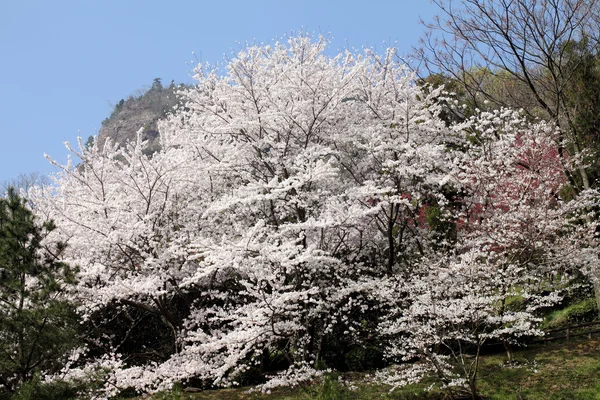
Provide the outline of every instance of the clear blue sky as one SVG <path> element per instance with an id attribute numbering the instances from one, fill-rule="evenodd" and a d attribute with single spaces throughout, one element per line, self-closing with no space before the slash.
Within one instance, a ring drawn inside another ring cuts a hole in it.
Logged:
<path id="1" fill-rule="evenodd" d="M 68 153 L 62 142 L 75 143 L 78 135 L 84 138 L 97 134 L 102 120 L 110 114 L 112 105 L 138 89 L 150 86 L 154 78 L 159 77 L 165 82 L 191 83 L 190 72 L 195 63 L 193 53 L 203 61 L 216 62 L 240 47 L 237 43 L 251 41 L 266 42 L 294 31 L 304 31 L 329 34 L 333 37 L 332 49 L 367 46 L 382 50 L 390 43 L 397 43 L 401 53 L 408 53 L 413 45 L 417 45 L 424 29 L 419 23 L 419 17 L 429 21 L 437 10 L 428 0 L 322 0 L 318 1 L 256 0 L 205 1 L 195 0 L 161 2 L 153 0 L 0 0 L 0 182 L 16 177 L 20 173 L 38 172 L 47 173 L 55 170 L 43 157 L 44 152 L 61 161 L 65 161 Z"/>

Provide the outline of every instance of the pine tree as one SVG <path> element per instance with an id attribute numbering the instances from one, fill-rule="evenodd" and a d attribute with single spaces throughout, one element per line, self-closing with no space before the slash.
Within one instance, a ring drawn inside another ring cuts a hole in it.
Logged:
<path id="1" fill-rule="evenodd" d="M 67 287 L 74 282 L 74 270 L 58 259 L 66 245 L 60 243 L 51 245 L 45 244 L 44 239 L 55 227 L 52 222 L 38 223 L 33 213 L 27 206 L 25 200 L 18 196 L 13 188 L 9 188 L 7 198 L 0 198 L 0 394 L 17 390 L 19 386 L 43 372 L 48 373 L 56 372 L 61 366 L 61 361 L 65 355 L 75 344 L 76 330 L 76 319 L 73 307 L 63 298 Z"/>

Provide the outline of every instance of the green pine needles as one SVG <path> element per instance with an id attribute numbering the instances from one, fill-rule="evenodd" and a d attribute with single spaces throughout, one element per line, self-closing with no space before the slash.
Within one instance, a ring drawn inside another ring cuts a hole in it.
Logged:
<path id="1" fill-rule="evenodd" d="M 40 373 L 49 374 L 56 373 L 64 364 L 66 353 L 75 346 L 77 334 L 77 318 L 73 308 L 65 299 L 66 289 L 74 283 L 74 270 L 59 260 L 65 245 L 61 243 L 48 244 L 44 239 L 55 227 L 51 221 L 39 225 L 25 200 L 16 194 L 14 189 L 10 188 L 7 197 L 0 199 L 0 398 L 10 398 L 23 384 L 31 381 Z"/>

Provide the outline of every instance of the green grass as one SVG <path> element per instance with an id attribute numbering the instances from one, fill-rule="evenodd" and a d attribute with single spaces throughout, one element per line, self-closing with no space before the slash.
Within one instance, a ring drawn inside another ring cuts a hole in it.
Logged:
<path id="1" fill-rule="evenodd" d="M 598 312 L 595 298 L 588 298 L 570 305 L 562 309 L 551 312 L 546 317 L 542 325 L 542 329 L 550 329 L 563 327 L 572 324 L 576 324 L 584 322 L 588 322 L 596 319 L 598 315 Z"/>
<path id="2" fill-rule="evenodd" d="M 512 399 L 549 400 L 567 399 L 571 400 L 580 399 L 600 399 L 600 338 L 596 338 L 589 340 L 581 340 L 543 345 L 539 345 L 530 349 L 525 349 L 515 353 L 515 362 L 513 366 L 509 367 L 503 364 L 503 356 L 492 356 L 484 358 L 480 386 L 482 395 L 490 399 Z"/>
<path id="3" fill-rule="evenodd" d="M 515 351 L 512 365 L 507 365 L 504 354 L 490 355 L 482 357 L 482 368 L 478 384 L 483 398 L 493 400 L 585 400 L 600 399 L 600 338 L 594 338 L 535 345 Z M 286 388 L 275 390 L 270 394 L 254 393 L 247 393 L 248 388 L 241 388 L 203 391 L 198 393 L 187 393 L 180 389 L 152 396 L 153 400 L 285 400 L 364 400 L 379 399 L 402 400 L 444 400 L 444 394 L 436 391 L 430 392 L 426 390 L 427 384 L 402 388 L 390 392 L 390 388 L 384 385 L 369 384 L 362 373 L 348 373 L 342 375 L 345 381 L 351 382 L 357 389 L 352 391 L 338 381 L 336 373 L 323 381 L 297 388 Z"/>
<path id="4" fill-rule="evenodd" d="M 343 375 L 344 379 L 350 381 L 356 385 L 356 389 L 352 390 L 338 381 L 337 374 L 333 374 L 320 382 L 296 388 L 279 388 L 268 394 L 258 393 L 247 393 L 249 388 L 244 388 L 213 390 L 209 390 L 196 393 L 188 393 L 178 390 L 172 392 L 158 394 L 152 397 L 152 400 L 282 400 L 366 400 L 374 399 L 405 400 L 443 400 L 443 394 L 436 392 L 429 392 L 423 387 L 415 386 L 407 387 L 390 392 L 390 387 L 366 383 L 364 374 L 349 373 Z"/>

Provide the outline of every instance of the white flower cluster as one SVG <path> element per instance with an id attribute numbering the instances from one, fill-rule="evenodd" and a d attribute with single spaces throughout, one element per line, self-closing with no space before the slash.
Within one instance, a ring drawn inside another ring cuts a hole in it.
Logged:
<path id="1" fill-rule="evenodd" d="M 371 341 L 386 346 L 390 358 L 409 363 L 387 380 L 395 385 L 409 383 L 435 369 L 449 387 L 468 385 L 472 376 L 455 376 L 450 363 L 465 359 L 457 344 L 476 352 L 486 340 L 513 341 L 525 335 L 538 335 L 536 310 L 560 300 L 558 292 L 571 271 L 590 266 L 593 245 L 584 246 L 587 229 L 573 222 L 596 197 L 590 193 L 585 203 L 567 202 L 559 194 L 565 182 L 564 162 L 557 150 L 551 125 L 528 123 L 512 110 L 483 113 L 460 125 L 448 126 L 441 117 L 442 89 L 416 86 L 415 76 L 399 63 L 393 49 L 383 54 L 346 52 L 331 58 L 325 54 L 326 40 L 301 36 L 267 46 L 250 46 L 228 61 L 224 74 L 201 65 L 196 72 L 197 86 L 179 93 L 186 104 L 160 124 L 161 149 L 150 155 L 141 135 L 124 149 L 109 143 L 71 151 L 83 161 L 78 166 L 64 165 L 53 186 L 32 190 L 37 212 L 54 219 L 59 228 L 53 238 L 68 242 L 68 262 L 80 266 L 79 283 L 73 299 L 93 326 L 114 320 L 103 315 L 131 310 L 159 317 L 173 341 L 171 352 L 146 362 L 107 356 L 121 351 L 135 327 L 96 340 L 96 350 L 108 355 L 87 365 L 111 371 L 106 394 L 125 388 L 151 391 L 194 378 L 215 385 L 235 385 L 250 369 L 276 361 L 288 369 L 269 377 L 262 390 L 313 379 L 330 346 L 342 342 L 349 346 Z"/>

